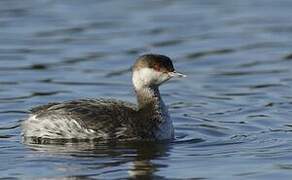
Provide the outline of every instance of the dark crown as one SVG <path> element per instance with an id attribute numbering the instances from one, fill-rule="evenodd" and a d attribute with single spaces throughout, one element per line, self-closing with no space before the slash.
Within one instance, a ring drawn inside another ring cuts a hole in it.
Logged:
<path id="1" fill-rule="evenodd" d="M 136 61 L 136 62 L 133 67 L 134 70 L 138 70 L 145 67 L 154 69 L 158 71 L 165 72 L 173 72 L 174 70 L 174 68 L 172 62 L 170 58 L 164 55 L 156 54 L 147 54 L 140 56 Z"/>

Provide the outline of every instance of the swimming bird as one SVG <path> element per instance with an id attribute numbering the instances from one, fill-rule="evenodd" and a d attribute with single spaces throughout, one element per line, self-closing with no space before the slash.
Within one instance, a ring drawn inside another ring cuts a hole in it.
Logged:
<path id="1" fill-rule="evenodd" d="M 35 107 L 31 109 L 28 118 L 22 122 L 22 136 L 26 139 L 30 138 L 43 139 L 83 139 L 103 141 L 148 140 L 170 140 L 174 138 L 174 130 L 172 121 L 167 108 L 160 95 L 159 86 L 173 77 L 185 77 L 185 75 L 175 71 L 173 64 L 170 58 L 164 55 L 156 54 L 146 54 L 138 57 L 132 68 L 132 81 L 137 98 L 137 104 L 113 99 L 81 99 L 63 102 L 51 103 Z"/>

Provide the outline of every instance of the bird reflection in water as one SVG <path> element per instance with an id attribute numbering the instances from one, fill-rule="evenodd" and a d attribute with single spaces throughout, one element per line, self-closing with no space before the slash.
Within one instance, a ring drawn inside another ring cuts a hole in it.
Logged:
<path id="1" fill-rule="evenodd" d="M 91 143 L 87 142 L 71 143 L 57 142 L 53 145 L 51 141 L 50 144 L 29 144 L 29 147 L 33 150 L 40 152 L 45 152 L 44 156 L 50 156 L 53 154 L 58 162 L 58 171 L 67 172 L 82 173 L 82 175 L 70 176 L 70 178 L 79 179 L 79 178 L 86 179 L 90 179 L 93 177 L 101 177 L 101 178 L 114 171 L 118 172 L 119 175 L 126 173 L 128 177 L 136 179 L 145 178 L 159 178 L 159 176 L 155 174 L 162 165 L 152 161 L 164 157 L 168 157 L 171 143 L 167 142 L 140 142 L 118 143 Z M 70 158 L 72 162 L 72 157 L 76 159 L 76 164 L 67 165 L 66 158 Z M 60 162 L 60 158 L 58 156 L 65 158 L 64 162 Z M 88 161 L 89 157 L 91 160 L 89 164 Z M 55 161 L 52 159 L 47 159 L 50 161 Z M 119 177 L 110 177 L 113 178 L 121 178 Z M 117 171 L 126 171 L 124 172 L 119 172 Z M 94 172 L 100 172 L 97 174 Z M 40 154 L 35 156 L 40 156 Z"/>

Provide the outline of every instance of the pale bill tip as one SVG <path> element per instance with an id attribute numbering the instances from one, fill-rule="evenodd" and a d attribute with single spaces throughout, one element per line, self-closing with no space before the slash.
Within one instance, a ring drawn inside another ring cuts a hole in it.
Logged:
<path id="1" fill-rule="evenodd" d="M 183 77 L 187 77 L 187 75 L 174 71 L 175 72 L 171 72 L 170 75 L 173 77 L 177 77 L 182 78 Z"/>

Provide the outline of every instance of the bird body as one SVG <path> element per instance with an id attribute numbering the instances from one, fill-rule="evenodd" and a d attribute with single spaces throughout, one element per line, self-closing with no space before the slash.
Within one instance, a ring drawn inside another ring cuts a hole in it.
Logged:
<path id="1" fill-rule="evenodd" d="M 51 103 L 33 108 L 28 118 L 22 124 L 22 134 L 25 139 L 31 138 L 42 139 L 85 139 L 103 141 L 145 140 L 171 140 L 174 136 L 174 131 L 172 122 L 166 106 L 161 98 L 159 90 L 159 85 L 171 78 L 175 75 L 180 76 L 184 75 L 175 72 L 171 61 L 168 57 L 161 55 L 155 55 L 152 54 L 139 57 L 133 67 L 133 73 L 132 80 L 137 97 L 137 105 L 132 103 L 111 99 L 84 99 L 55 103 Z"/>

